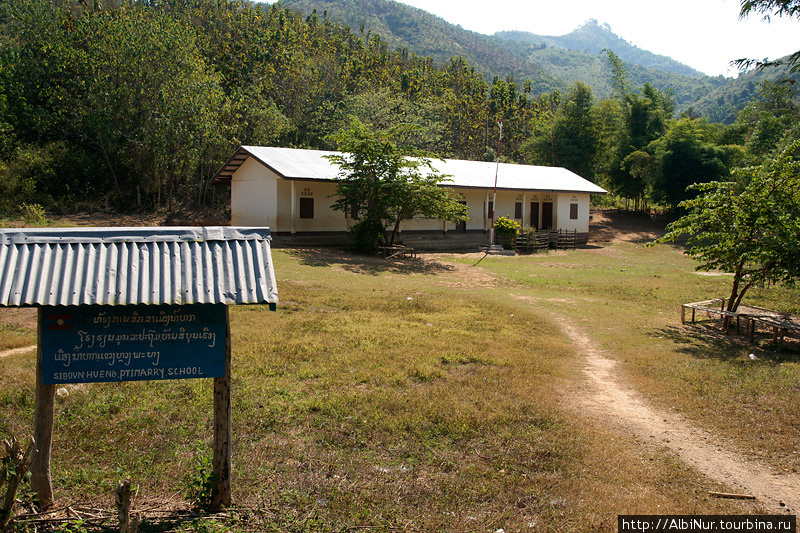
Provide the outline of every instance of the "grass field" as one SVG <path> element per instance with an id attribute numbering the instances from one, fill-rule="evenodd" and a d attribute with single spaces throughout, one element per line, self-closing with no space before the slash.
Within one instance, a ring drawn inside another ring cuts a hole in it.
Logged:
<path id="1" fill-rule="evenodd" d="M 642 242 L 612 241 L 569 251 L 514 257 L 451 254 L 397 262 L 327 250 L 273 249 L 280 299 L 277 313 L 258 306 L 233 308 L 233 485 L 235 508 L 228 516 L 145 522 L 143 531 L 616 531 L 618 514 L 752 513 L 760 510 L 751 503 L 709 498 L 708 491 L 726 489 L 688 468 L 669 452 L 577 411 L 569 396 L 583 379 L 581 354 L 559 328 L 560 320 L 577 324 L 620 365 L 624 380 L 659 405 L 679 410 L 700 425 L 735 442 L 742 451 L 787 471 L 799 471 L 800 377 L 797 352 L 790 347 L 781 354 L 718 335 L 706 335 L 707 326 L 680 326 L 679 303 L 726 295 L 729 277 L 697 275 L 692 262 L 671 245 L 645 249 Z M 185 508 L 186 486 L 202 482 L 212 437 L 211 382 L 202 380 L 68 386 L 69 396 L 57 398 L 52 467 L 57 506 L 79 501 L 97 508 L 113 508 L 113 487 L 126 476 L 139 486 L 136 507 Z M 0 358 L 0 436 L 30 434 L 33 417 L 34 352 Z M 749 302 L 798 313 L 798 291 L 776 288 L 754 291 Z M 0 329 L 3 350 L 35 340 L 35 332 L 16 321 Z M 55 525 L 72 531 L 97 530 L 90 522 L 73 522 Z"/>

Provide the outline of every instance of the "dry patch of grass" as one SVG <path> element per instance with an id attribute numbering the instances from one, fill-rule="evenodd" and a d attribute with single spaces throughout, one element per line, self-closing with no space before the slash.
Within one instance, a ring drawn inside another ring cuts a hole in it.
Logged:
<path id="1" fill-rule="evenodd" d="M 695 263 L 683 255 L 681 248 L 666 246 L 645 249 L 641 244 L 618 242 L 601 249 L 584 249 L 566 254 L 487 260 L 480 265 L 519 284 L 513 294 L 519 298 L 534 298 L 535 305 L 557 312 L 581 325 L 607 354 L 621 362 L 625 378 L 632 386 L 664 407 L 677 409 L 707 428 L 735 441 L 745 453 L 771 463 L 777 471 L 796 472 L 800 469 L 800 356 L 796 344 L 790 343 L 780 355 L 764 336 L 758 346 L 749 345 L 744 336 L 724 336 L 714 323 L 680 325 L 680 303 L 728 295 L 731 278 L 724 276 L 697 276 L 694 271 Z M 798 314 L 799 290 L 780 286 L 751 290 L 747 303 Z"/>
<path id="2" fill-rule="evenodd" d="M 0 352 L 26 346 L 31 346 L 36 344 L 37 313 L 36 309 L 30 308 L 0 308 Z"/>
<path id="3" fill-rule="evenodd" d="M 232 309 L 233 332 L 234 500 L 242 509 L 224 525 L 232 531 L 340 531 L 361 529 L 427 531 L 615 531 L 618 513 L 729 513 L 754 510 L 749 504 L 708 499 L 707 491 L 717 488 L 664 453 L 585 418 L 563 403 L 572 383 L 581 378 L 582 357 L 547 316 L 553 309 L 589 321 L 602 343 L 614 344 L 620 335 L 635 335 L 620 352 L 632 375 L 646 383 L 653 370 L 632 348 L 669 323 L 666 318 L 654 326 L 637 315 L 655 297 L 683 298 L 639 263 L 637 248 L 616 249 L 624 265 L 579 252 L 526 258 L 488 258 L 474 267 L 475 258 L 392 262 L 319 250 L 274 250 L 281 302 L 276 313 L 257 306 Z M 141 501 L 169 501 L 180 495 L 186 479 L 198 476 L 198 461 L 211 450 L 211 382 L 198 380 L 69 386 L 69 395 L 57 400 L 53 467 L 56 496 L 61 501 L 88 500 L 111 506 L 111 491 L 117 480 L 127 476 L 141 486 Z M 33 417 L 33 354 L 0 361 L 1 436 L 27 433 Z M 199 530 L 207 526 L 182 523 L 142 530 Z M 614 303 L 629 302 L 627 314 L 618 316 Z M 630 320 L 622 329 L 614 322 L 621 317 Z M 664 338 L 653 344 L 667 346 L 674 342 Z"/>

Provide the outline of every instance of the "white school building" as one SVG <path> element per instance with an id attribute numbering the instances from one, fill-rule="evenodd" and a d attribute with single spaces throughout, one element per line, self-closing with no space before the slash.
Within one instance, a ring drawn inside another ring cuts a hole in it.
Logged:
<path id="1" fill-rule="evenodd" d="M 573 231 L 584 241 L 588 238 L 590 194 L 606 194 L 604 189 L 564 168 L 456 160 L 433 160 L 432 164 L 438 172 L 450 176 L 441 186 L 453 189 L 468 208 L 470 219 L 465 223 L 457 224 L 440 220 L 416 219 L 401 224 L 401 234 L 404 238 L 422 235 L 441 238 L 487 234 L 490 228 L 495 182 L 497 176 L 496 217 L 505 216 L 515 219 L 524 227 Z M 214 177 L 212 183 L 231 186 L 231 226 L 269 227 L 272 237 L 342 237 L 355 222 L 343 212 L 332 210 L 339 168 L 323 156 L 336 154 L 328 151 L 267 147 L 241 146 Z"/>

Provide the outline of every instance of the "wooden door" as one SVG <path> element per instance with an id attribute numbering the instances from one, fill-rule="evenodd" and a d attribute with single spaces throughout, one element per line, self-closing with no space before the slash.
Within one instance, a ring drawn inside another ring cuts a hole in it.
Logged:
<path id="1" fill-rule="evenodd" d="M 539 202 L 531 202 L 530 219 L 530 226 L 537 230 L 539 229 L 539 206 L 540 206 Z"/>
<path id="2" fill-rule="evenodd" d="M 455 231 L 457 233 L 465 233 L 466 231 L 466 225 L 467 225 L 466 221 L 464 221 L 456 224 Z M 458 202 L 462 205 L 467 205 L 467 201 L 460 201 Z"/>
<path id="3" fill-rule="evenodd" d="M 542 218 L 541 229 L 552 229 L 553 225 L 553 202 L 542 202 Z"/>

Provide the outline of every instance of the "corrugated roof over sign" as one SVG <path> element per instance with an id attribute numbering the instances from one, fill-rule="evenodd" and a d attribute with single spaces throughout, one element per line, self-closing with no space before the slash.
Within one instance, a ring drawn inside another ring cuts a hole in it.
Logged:
<path id="1" fill-rule="evenodd" d="M 498 189 L 603 194 L 607 191 L 565 168 L 500 163 L 499 167 L 494 163 L 447 159 L 443 160 L 432 159 L 432 164 L 439 173 L 450 175 L 449 181 L 445 185 L 458 187 L 493 189 L 496 174 Z M 339 171 L 338 166 L 327 160 L 324 156 L 338 153 L 326 151 L 269 147 L 242 146 L 217 174 L 214 179 L 218 183 L 230 181 L 232 175 L 246 159 L 247 154 L 286 179 L 333 180 L 337 178 Z"/>
<path id="2" fill-rule="evenodd" d="M 267 228 L 208 227 L 195 228 L 64 228 L 0 230 L 0 306 L 172 304 L 220 303 L 225 304 L 256 304 L 277 303 L 278 298 L 270 247 L 270 234 Z"/>

